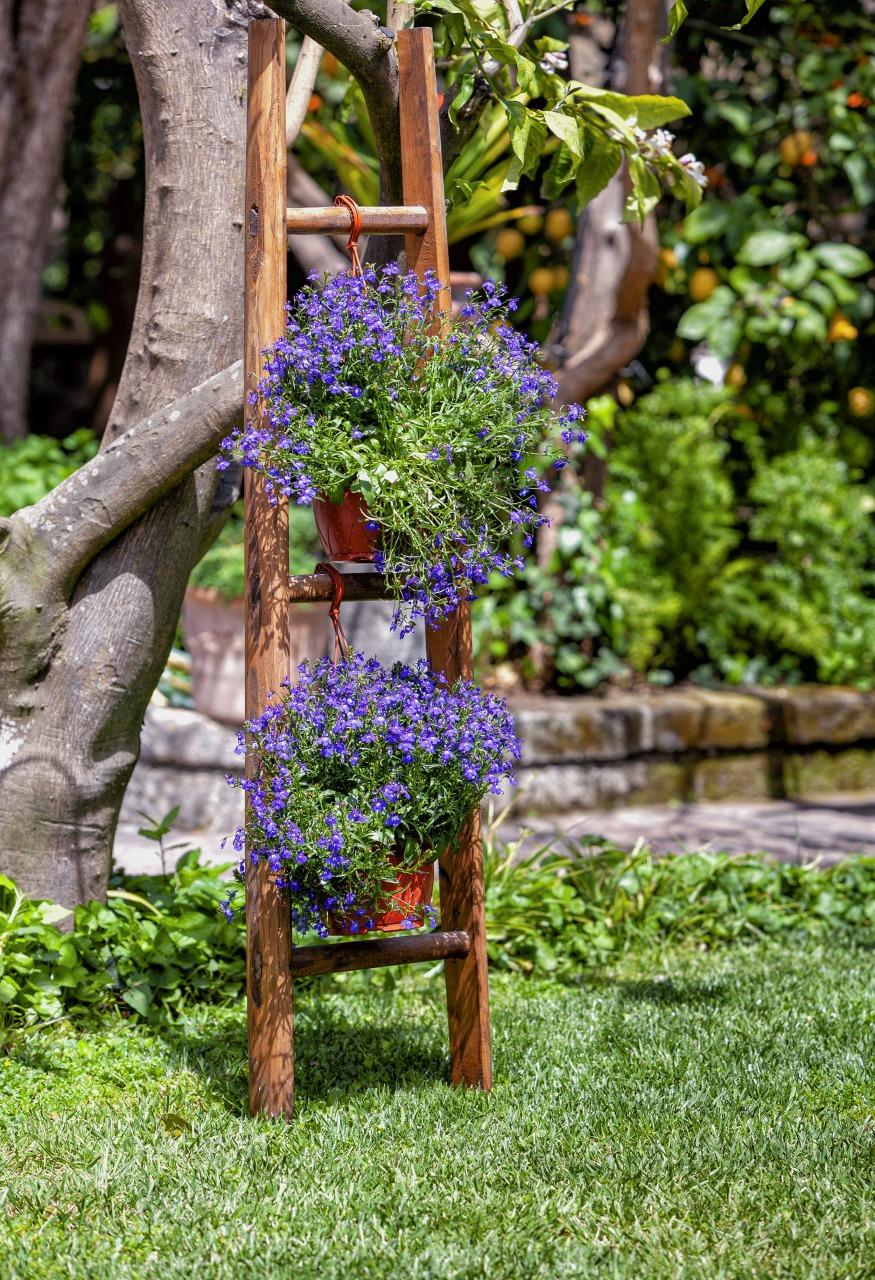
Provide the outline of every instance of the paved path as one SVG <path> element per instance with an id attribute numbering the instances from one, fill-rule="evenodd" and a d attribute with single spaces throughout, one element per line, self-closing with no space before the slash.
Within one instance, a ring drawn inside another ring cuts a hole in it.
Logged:
<path id="1" fill-rule="evenodd" d="M 753 803 L 705 803 L 670 806 L 644 806 L 602 811 L 581 811 L 534 818 L 525 826 L 534 833 L 525 842 L 531 848 L 552 837 L 601 835 L 621 846 L 630 848 L 641 838 L 659 853 L 704 847 L 735 853 L 760 851 L 785 861 L 807 861 L 816 857 L 828 863 L 850 853 L 875 854 L 875 794 L 825 796 L 811 801 L 777 801 Z M 120 826 L 115 847 L 115 862 L 129 872 L 151 872 L 160 869 L 155 844 L 138 836 L 134 827 Z M 231 855 L 218 847 L 224 832 L 173 833 L 169 841 L 201 848 L 205 862 L 229 861 Z M 520 826 L 507 821 L 501 835 L 515 836 Z M 171 864 L 180 851 L 169 854 Z"/>
<path id="2" fill-rule="evenodd" d="M 632 807 L 602 811 L 587 811 L 535 818 L 527 824 L 534 834 L 525 843 L 531 848 L 535 841 L 554 835 L 574 837 L 601 835 L 621 847 L 631 847 L 641 838 L 659 853 L 702 848 L 733 853 L 762 852 L 784 861 L 835 861 L 850 853 L 875 854 L 875 794 L 823 796 L 811 801 L 772 801 L 747 804 L 726 802 Z"/>

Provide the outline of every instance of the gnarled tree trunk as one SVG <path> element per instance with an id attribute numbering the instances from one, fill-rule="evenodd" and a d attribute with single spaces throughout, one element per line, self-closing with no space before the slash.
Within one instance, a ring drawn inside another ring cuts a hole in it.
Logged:
<path id="1" fill-rule="evenodd" d="M 3 866 L 28 892 L 74 903 L 104 893 L 121 798 L 136 759 L 144 710 L 170 649 L 188 574 L 217 530 L 230 495 L 217 493 L 215 464 L 206 463 L 69 574 L 58 576 L 52 546 L 75 539 L 75 525 L 97 533 L 111 518 L 85 474 L 53 518 L 14 523 L 2 564 L 5 609 L 0 692 L 5 768 L 0 796 Z M 141 101 L 147 169 L 147 195 L 140 293 L 126 365 L 104 444 L 106 450 L 123 432 L 225 367 L 240 353 L 242 326 L 242 185 L 245 135 L 246 23 L 254 8 L 244 0 L 196 0 L 170 5 L 161 0 L 122 0 L 121 11 Z M 231 379 L 231 420 L 241 393 Z"/>

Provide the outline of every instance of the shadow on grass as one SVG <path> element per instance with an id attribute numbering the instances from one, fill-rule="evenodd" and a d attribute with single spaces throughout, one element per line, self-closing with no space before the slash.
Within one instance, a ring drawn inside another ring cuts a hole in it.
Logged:
<path id="1" fill-rule="evenodd" d="M 640 979 L 636 980 L 613 978 L 609 976 L 597 976 L 590 980 L 593 986 L 617 992 L 620 998 L 625 1001 L 679 1007 L 716 1004 L 725 1001 L 726 991 L 724 983 L 688 981 L 675 982 L 668 978 Z"/>
<path id="2" fill-rule="evenodd" d="M 388 1009 L 386 1023 L 375 1024 L 342 1017 L 336 1010 L 320 1009 L 317 1003 L 296 1020 L 295 1049 L 296 1098 L 300 1101 L 323 1102 L 372 1090 L 449 1081 L 448 1053 L 431 1028 L 390 1023 Z M 171 1065 L 195 1070 L 201 1075 L 212 1097 L 233 1113 L 241 1116 L 248 1112 L 247 1042 L 245 1012 L 241 1011 L 239 1017 L 224 1016 L 221 1028 L 202 1027 L 190 1022 L 155 1024 L 155 1029 L 171 1051 Z"/>

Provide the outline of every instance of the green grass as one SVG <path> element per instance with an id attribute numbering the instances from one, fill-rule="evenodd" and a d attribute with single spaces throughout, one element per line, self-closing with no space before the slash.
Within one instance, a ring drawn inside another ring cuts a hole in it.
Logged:
<path id="1" fill-rule="evenodd" d="M 652 949 L 566 988 L 500 974 L 492 983 L 496 1085 L 493 1095 L 449 1090 L 441 978 L 410 974 L 394 986 L 379 982 L 315 986 L 299 1000 L 299 1109 L 292 1125 L 245 1118 L 245 1026 L 241 1009 L 198 1008 L 176 1026 L 133 1024 L 114 1017 L 78 1035 L 63 1024 L 20 1041 L 0 1064 L 0 1146 L 7 1169 L 0 1195 L 0 1273 L 9 1280 L 156 1278 L 160 1280 L 290 1277 L 533 1280 L 538 1277 L 626 1277 L 636 1280 L 708 1280 L 743 1277 L 861 1280 L 875 1275 L 872 1225 L 874 1084 L 871 950 L 864 946 L 783 941 L 702 951 Z"/>

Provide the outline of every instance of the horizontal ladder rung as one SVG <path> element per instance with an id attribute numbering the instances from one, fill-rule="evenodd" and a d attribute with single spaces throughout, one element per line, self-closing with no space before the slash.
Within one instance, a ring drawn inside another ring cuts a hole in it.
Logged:
<path id="1" fill-rule="evenodd" d="M 384 575 L 374 572 L 351 572 L 342 574 L 344 581 L 344 600 L 352 601 L 375 600 L 387 600 L 393 598 L 387 589 Z M 330 603 L 333 598 L 333 585 L 331 579 L 324 573 L 289 576 L 289 599 L 291 603 L 314 602 L 325 601 Z"/>
<path id="2" fill-rule="evenodd" d="M 359 210 L 361 217 L 361 229 L 362 233 L 391 234 L 403 232 L 423 234 L 429 227 L 429 213 L 423 206 L 361 206 Z M 349 212 L 342 206 L 323 207 L 296 207 L 286 209 L 287 231 L 292 234 L 347 234 L 351 225 Z"/>
<path id="3" fill-rule="evenodd" d="M 469 950 L 469 938 L 466 932 L 460 930 L 447 932 L 437 931 L 419 935 L 406 933 L 377 938 L 292 948 L 291 969 L 295 976 L 314 976 L 400 964 L 465 957 Z"/>

